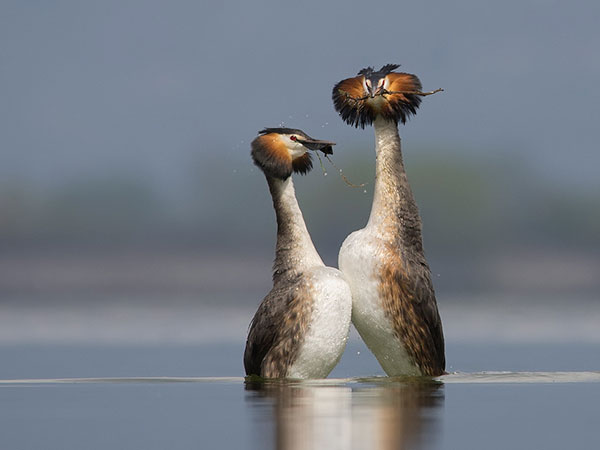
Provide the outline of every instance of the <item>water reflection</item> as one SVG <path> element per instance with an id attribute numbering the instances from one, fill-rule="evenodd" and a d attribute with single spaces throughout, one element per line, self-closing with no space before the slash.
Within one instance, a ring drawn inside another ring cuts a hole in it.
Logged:
<path id="1" fill-rule="evenodd" d="M 435 447 L 439 431 L 439 420 L 444 401 L 443 385 L 435 382 L 387 382 L 334 385 L 316 385 L 301 383 L 247 383 L 247 403 L 254 408 L 253 421 L 258 434 L 255 440 L 258 448 L 268 448 L 267 442 L 272 441 L 272 447 L 279 449 L 376 449 L 380 450 L 403 449 L 423 449 Z"/>

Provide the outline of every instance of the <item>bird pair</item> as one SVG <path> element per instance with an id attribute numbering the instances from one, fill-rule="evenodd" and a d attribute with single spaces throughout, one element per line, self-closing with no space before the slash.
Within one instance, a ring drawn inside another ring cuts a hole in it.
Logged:
<path id="1" fill-rule="evenodd" d="M 429 269 L 423 252 L 420 216 L 407 179 L 402 159 L 398 123 L 405 123 L 410 114 L 415 114 L 422 97 L 440 91 L 422 92 L 420 82 L 415 75 L 395 72 L 399 65 L 387 64 L 377 71 L 370 67 L 360 71 L 356 77 L 345 79 L 335 85 L 332 95 L 335 109 L 347 124 L 358 127 L 374 125 L 376 142 L 376 175 L 372 209 L 366 227 L 349 235 L 342 245 L 339 255 L 339 270 L 325 266 L 312 242 L 296 199 L 291 175 L 295 172 L 305 174 L 313 167 L 309 150 L 331 154 L 333 142 L 314 139 L 296 128 L 265 128 L 252 143 L 252 158 L 265 174 L 272 197 L 277 220 L 276 254 L 273 271 L 273 288 L 261 303 L 251 323 L 244 356 L 245 374 L 271 378 L 322 378 L 327 376 L 338 362 L 345 348 L 351 321 L 388 376 L 411 375 L 437 376 L 445 373 L 444 338 Z"/>

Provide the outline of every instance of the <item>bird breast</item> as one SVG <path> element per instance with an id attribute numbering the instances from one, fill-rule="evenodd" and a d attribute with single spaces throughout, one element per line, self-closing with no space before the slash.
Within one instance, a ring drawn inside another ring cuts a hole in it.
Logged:
<path id="1" fill-rule="evenodd" d="M 376 357 L 386 373 L 398 374 L 419 375 L 419 370 L 415 367 L 402 344 L 397 337 L 392 323 L 386 313 L 381 295 L 381 281 L 380 274 L 387 257 L 385 241 L 376 233 L 375 228 L 367 227 L 348 236 L 342 245 L 339 255 L 339 267 L 348 280 L 352 293 L 352 322 L 366 344 Z"/>
<path id="2" fill-rule="evenodd" d="M 288 376 L 292 378 L 321 378 L 326 377 L 339 361 L 345 348 L 348 336 L 351 316 L 352 300 L 350 288 L 344 276 L 339 270 L 327 267 L 318 267 L 307 273 L 307 281 L 310 286 L 310 292 L 313 302 L 310 324 L 298 356 L 289 371 Z"/>

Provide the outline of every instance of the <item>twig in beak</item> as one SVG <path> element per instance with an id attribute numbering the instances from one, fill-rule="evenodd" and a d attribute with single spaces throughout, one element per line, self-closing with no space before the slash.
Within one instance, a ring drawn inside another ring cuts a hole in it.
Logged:
<path id="1" fill-rule="evenodd" d="M 427 92 L 415 91 L 390 91 L 384 90 L 381 95 L 394 94 L 408 94 L 422 96 L 427 96 L 432 95 L 436 93 L 444 91 L 445 90 L 441 88 L 435 89 L 437 90 Z"/>
<path id="2" fill-rule="evenodd" d="M 439 92 L 443 92 L 445 90 L 442 88 L 435 89 L 437 90 L 427 92 L 415 91 L 390 91 L 383 89 L 380 93 L 375 96 L 382 95 L 385 99 L 385 95 L 402 94 L 407 94 L 421 96 L 427 96 L 435 94 Z M 355 102 L 360 102 L 371 97 L 368 95 L 359 98 L 351 97 L 346 91 L 342 91 L 347 99 L 352 100 Z"/>
<path id="3" fill-rule="evenodd" d="M 354 101 L 357 102 L 370 98 L 370 96 L 368 95 L 358 98 L 353 97 L 348 94 L 348 93 L 344 91 L 344 94 L 346 98 Z"/>

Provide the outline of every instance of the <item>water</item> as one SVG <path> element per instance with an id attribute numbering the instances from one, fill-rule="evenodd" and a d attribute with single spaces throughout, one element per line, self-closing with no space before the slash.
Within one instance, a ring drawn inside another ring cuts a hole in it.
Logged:
<path id="1" fill-rule="evenodd" d="M 2 448 L 35 449 L 76 449 L 135 448 L 156 449 L 219 448 L 326 448 L 330 449 L 471 448 L 533 448 L 558 449 L 597 448 L 600 437 L 597 427 L 599 384 L 597 373 L 595 382 L 567 383 L 495 384 L 400 382 L 377 380 L 331 380 L 329 384 L 299 383 L 270 385 L 254 388 L 247 387 L 241 379 L 199 379 L 93 380 L 81 382 L 10 384 L 1 386 L 2 409 L 0 415 Z"/>
<path id="2" fill-rule="evenodd" d="M 492 306 L 441 304 L 446 336 L 448 371 L 455 372 L 438 380 L 386 379 L 374 358 L 353 332 L 344 356 L 327 381 L 249 385 L 244 382 L 242 360 L 245 333 L 253 310 L 159 301 L 140 304 L 112 300 L 90 304 L 7 302 L 0 306 L 0 449 L 43 449 L 54 450 L 122 448 L 167 449 L 306 449 L 505 449 L 509 448 L 578 449 L 600 448 L 600 326 L 600 308 L 590 301 L 558 307 L 547 302 L 533 306 L 495 302 Z"/>
<path id="3" fill-rule="evenodd" d="M 448 344 L 448 358 L 461 371 L 436 381 L 410 379 L 396 380 L 371 376 L 383 374 L 362 343 L 353 339 L 344 357 L 329 379 L 322 381 L 254 385 L 243 382 L 241 362 L 242 343 L 223 342 L 198 345 L 113 345 L 33 344 L 0 346 L 0 449 L 95 449 L 118 448 L 171 449 L 207 448 L 258 449 L 284 448 L 371 449 L 483 449 L 530 448 L 559 449 L 597 448 L 600 443 L 599 419 L 600 381 L 599 344 Z M 481 370 L 505 369 L 511 372 L 476 373 Z M 356 378 L 357 374 L 371 378 Z"/>

